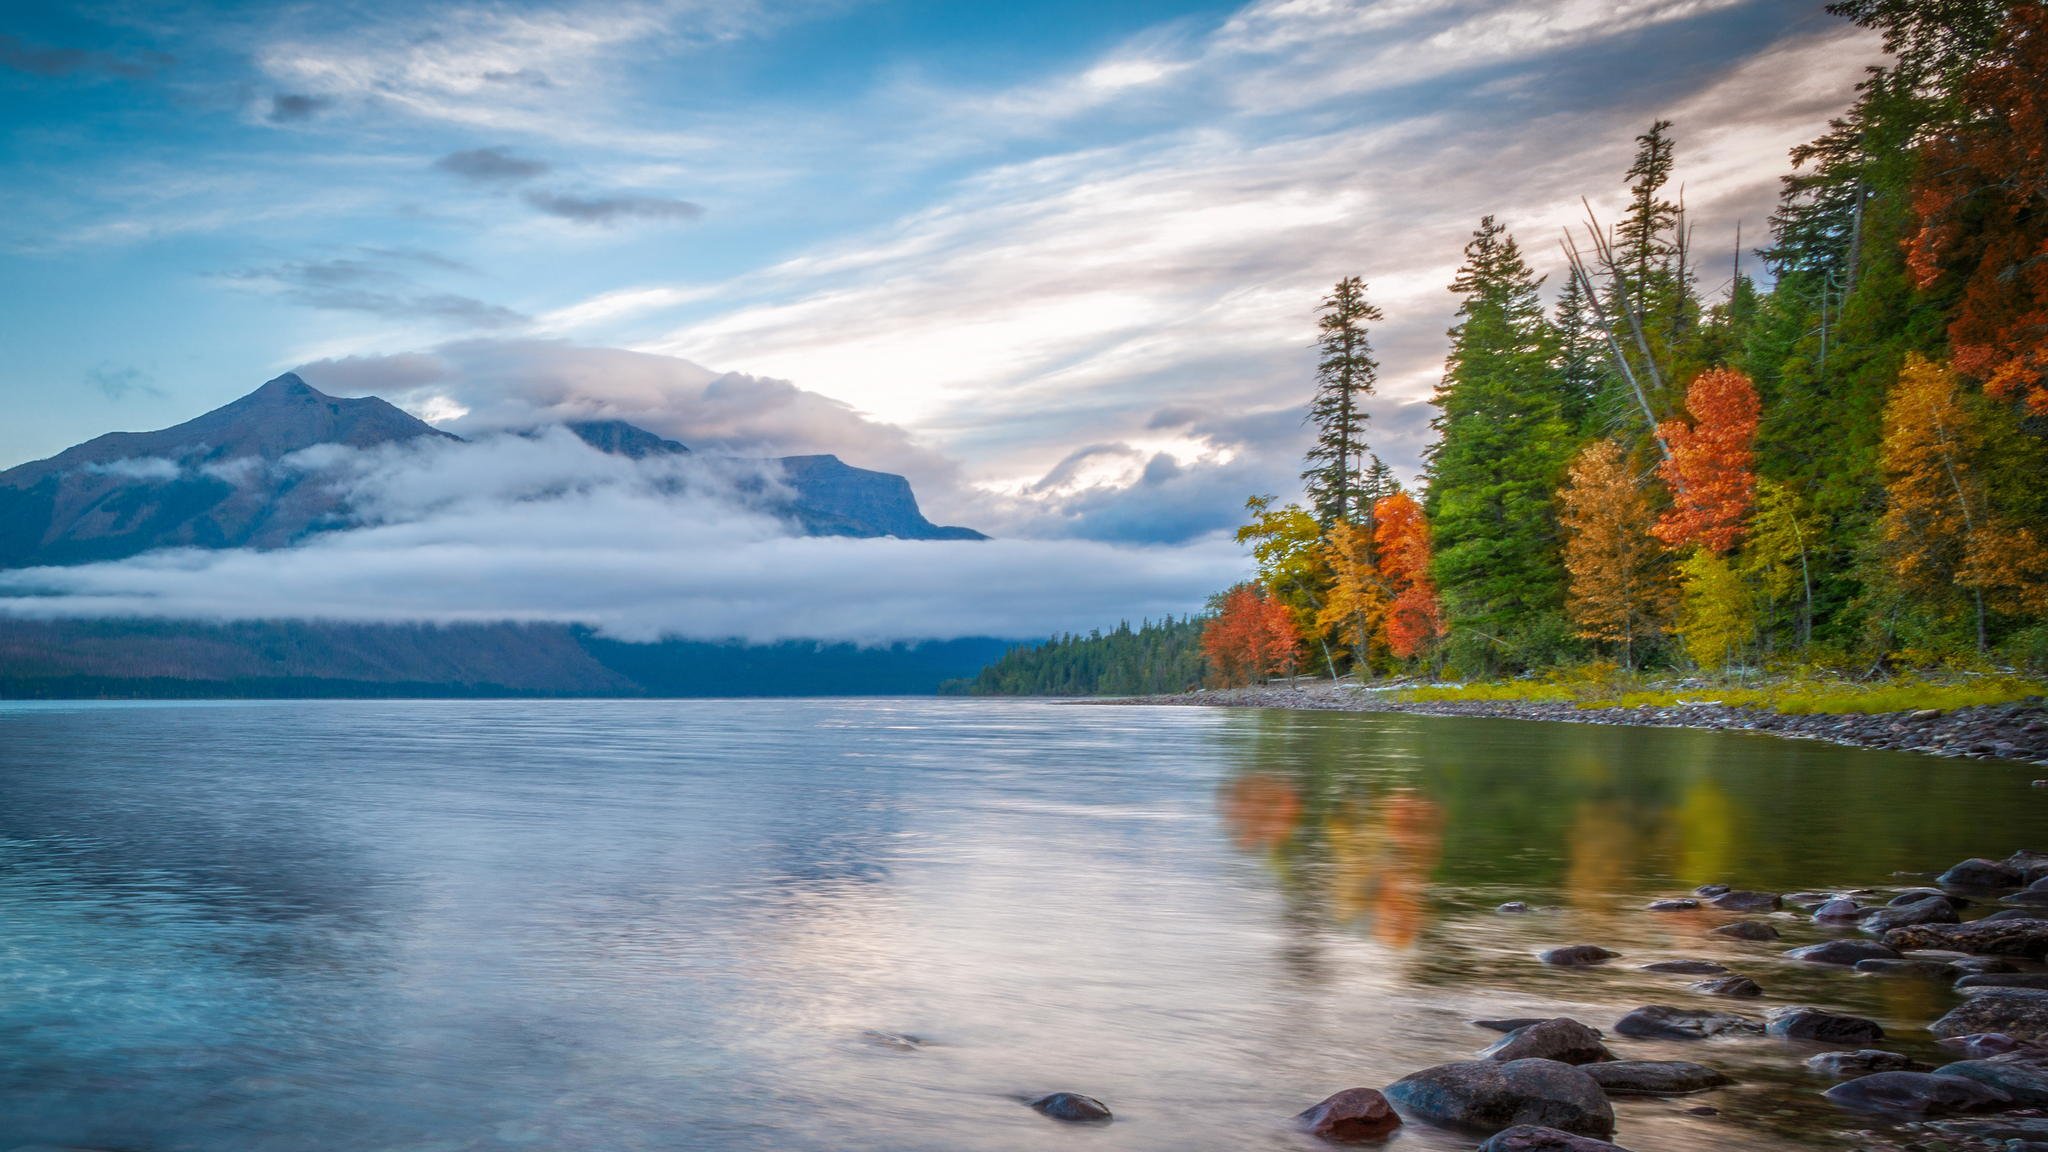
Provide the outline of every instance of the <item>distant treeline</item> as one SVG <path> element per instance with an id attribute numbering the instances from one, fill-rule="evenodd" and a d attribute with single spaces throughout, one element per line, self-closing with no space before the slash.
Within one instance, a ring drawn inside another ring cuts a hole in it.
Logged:
<path id="1" fill-rule="evenodd" d="M 1014 647 L 974 678 L 949 681 L 940 688 L 943 694 L 964 695 L 1113 696 L 1176 693 L 1201 686 L 1205 667 L 1201 643 L 1205 617 L 1190 616 L 1143 623 L 1134 630 L 1126 621 L 1110 632 L 1092 631 L 1086 635 L 1065 634 L 1040 644 Z"/>

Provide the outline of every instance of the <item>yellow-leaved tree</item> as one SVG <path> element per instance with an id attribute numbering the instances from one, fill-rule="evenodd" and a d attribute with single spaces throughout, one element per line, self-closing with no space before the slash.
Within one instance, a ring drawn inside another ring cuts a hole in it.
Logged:
<path id="1" fill-rule="evenodd" d="M 1252 520 L 1235 531 L 1237 543 L 1249 546 L 1256 564 L 1258 581 L 1272 598 L 1285 605 L 1293 613 L 1297 627 L 1303 635 L 1315 634 L 1329 675 L 1336 677 L 1334 658 L 1324 637 L 1327 631 L 1317 623 L 1325 605 L 1322 591 L 1330 583 L 1330 570 L 1322 543 L 1322 527 L 1313 516 L 1297 504 L 1276 505 L 1272 496 L 1255 496 L 1246 502 Z"/>
<path id="2" fill-rule="evenodd" d="M 1734 564 L 1726 557 L 1705 546 L 1693 549 L 1680 565 L 1683 592 L 1677 628 L 1688 656 L 1701 668 L 1717 670 L 1727 667 L 1747 647 L 1756 634 L 1753 600 Z"/>
<path id="3" fill-rule="evenodd" d="M 1371 639 L 1380 630 L 1391 597 L 1377 569 L 1373 552 L 1373 532 L 1369 527 L 1347 520 L 1339 520 L 1332 525 L 1321 550 L 1332 579 L 1316 619 L 1317 632 L 1338 635 L 1339 642 L 1351 648 L 1354 668 L 1361 679 L 1372 676 Z"/>
<path id="4" fill-rule="evenodd" d="M 1648 495 L 1619 443 L 1602 439 L 1589 444 L 1576 457 L 1560 497 L 1560 522 L 1566 532 L 1565 564 L 1570 580 L 1566 607 L 1582 637 L 1614 644 L 1625 666 L 1632 667 L 1636 645 L 1659 637 L 1668 626 L 1673 600 L 1664 550 L 1650 534 L 1653 512 Z"/>

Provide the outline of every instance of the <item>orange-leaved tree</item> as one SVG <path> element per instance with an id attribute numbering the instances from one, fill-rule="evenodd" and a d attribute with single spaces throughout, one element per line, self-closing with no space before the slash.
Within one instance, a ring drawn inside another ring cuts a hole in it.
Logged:
<path id="1" fill-rule="evenodd" d="M 1332 578 L 1315 622 L 1320 632 L 1337 634 L 1340 643 L 1351 647 L 1354 669 L 1361 678 L 1371 677 L 1371 640 L 1381 627 L 1388 605 L 1387 589 L 1375 561 L 1372 530 L 1350 520 L 1340 520 L 1331 525 L 1321 549 Z"/>
<path id="2" fill-rule="evenodd" d="M 1652 529 L 1659 540 L 1676 550 L 1696 544 L 1724 556 L 1740 541 L 1756 493 L 1755 444 L 1761 405 L 1749 376 L 1731 368 L 1714 368 L 1701 373 L 1688 385 L 1685 405 L 1692 423 L 1673 420 L 1659 425 L 1671 453 L 1659 466 L 1659 473 L 1672 491 L 1673 505 Z"/>
<path id="3" fill-rule="evenodd" d="M 1442 609 L 1430 572 L 1432 553 L 1428 525 L 1421 505 L 1403 490 L 1380 499 L 1374 506 L 1375 532 L 1382 576 L 1394 597 L 1384 616 L 1383 630 L 1389 650 L 1397 657 L 1405 660 L 1422 652 L 1442 634 Z"/>
<path id="4" fill-rule="evenodd" d="M 1649 532 L 1653 512 L 1647 494 L 1619 443 L 1602 439 L 1586 445 L 1573 462 L 1565 488 L 1560 491 L 1560 521 L 1566 533 L 1565 564 L 1570 580 L 1566 607 L 1582 637 L 1615 644 L 1625 665 L 1632 667 L 1636 645 L 1662 635 L 1673 609 L 1673 594 L 1663 552 Z"/>
<path id="5" fill-rule="evenodd" d="M 2048 415 L 2048 82 L 2048 6 L 2029 2 L 2011 10 L 1994 52 L 1960 85 L 1960 124 L 1930 140 L 1917 166 L 1922 175 L 1913 192 L 1913 206 L 1922 223 L 1908 243 L 1908 264 L 1923 290 L 1947 281 L 1961 287 L 1949 329 L 1953 365 L 1996 398 L 2020 400 L 2035 415 Z"/>
<path id="6" fill-rule="evenodd" d="M 1298 666 L 1302 639 L 1293 614 L 1286 604 L 1266 595 L 1258 586 L 1244 583 L 1224 594 L 1218 612 L 1205 625 L 1201 643 L 1214 681 L 1224 686 L 1244 685 L 1268 676 L 1293 675 Z"/>

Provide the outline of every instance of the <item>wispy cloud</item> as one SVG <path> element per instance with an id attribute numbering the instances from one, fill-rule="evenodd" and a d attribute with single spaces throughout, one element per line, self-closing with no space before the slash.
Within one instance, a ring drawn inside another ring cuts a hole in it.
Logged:
<path id="1" fill-rule="evenodd" d="M 503 146 L 462 150 L 442 156 L 433 163 L 435 169 L 466 180 L 482 183 L 517 182 L 533 178 L 551 171 L 552 166 L 545 161 L 515 155 Z"/>
<path id="2" fill-rule="evenodd" d="M 290 262 L 236 271 L 227 279 L 249 290 L 272 293 L 299 304 L 318 309 L 414 319 L 423 318 L 467 329 L 498 329 L 525 323 L 527 318 L 519 312 L 466 295 L 427 288 L 399 269 L 400 264 L 420 264 L 445 270 L 460 270 L 462 265 L 430 253 L 375 248 L 361 249 L 361 256 Z"/>
<path id="3" fill-rule="evenodd" d="M 12 35 L 0 34 L 0 69 L 44 77 L 62 77 L 78 75 L 97 75 L 134 79 L 150 75 L 174 64 L 175 60 L 168 55 L 153 52 L 131 57 L 104 52 L 34 44 Z"/>
<path id="4" fill-rule="evenodd" d="M 543 213 L 577 223 L 607 225 L 629 220 L 674 221 L 694 220 L 703 215 L 704 209 L 696 203 L 674 198 L 637 195 L 614 195 L 584 196 L 557 192 L 533 191 L 525 195 L 526 202 Z"/>
<path id="5" fill-rule="evenodd" d="M 265 118 L 272 124 L 298 123 L 311 120 L 333 106 L 333 101 L 327 97 L 298 93 L 276 93 L 270 99 L 268 112 Z"/>

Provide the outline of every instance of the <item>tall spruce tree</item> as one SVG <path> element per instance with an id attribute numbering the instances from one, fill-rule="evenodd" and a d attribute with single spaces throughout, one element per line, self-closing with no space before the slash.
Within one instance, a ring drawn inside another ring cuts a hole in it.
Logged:
<path id="1" fill-rule="evenodd" d="M 1428 452 L 1427 509 L 1436 548 L 1433 570 L 1445 607 L 1457 662 L 1469 672 L 1532 660 L 1528 636 L 1559 632 L 1564 583 L 1554 499 L 1576 444 L 1564 418 L 1566 386 L 1556 367 L 1537 279 L 1504 226 L 1488 215 L 1465 247 L 1465 260 L 1450 288 L 1462 296 L 1443 380 L 1433 397 L 1438 443 Z"/>
<path id="2" fill-rule="evenodd" d="M 1358 519 L 1369 450 L 1364 434 L 1368 418 L 1364 401 L 1374 393 L 1379 364 L 1373 355 L 1367 324 L 1384 319 L 1382 313 L 1366 299 L 1364 282 L 1356 276 L 1340 280 L 1323 303 L 1319 325 L 1317 388 L 1306 420 L 1317 428 L 1316 438 L 1306 457 L 1309 468 L 1302 473 L 1306 493 L 1317 520 L 1326 528 L 1340 521 Z"/>

